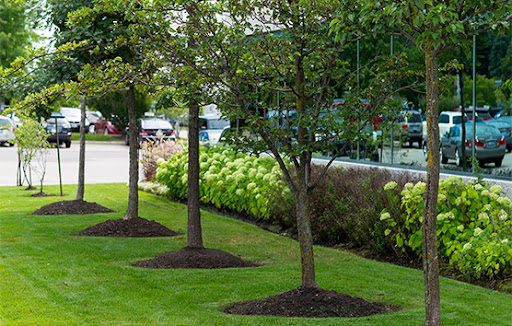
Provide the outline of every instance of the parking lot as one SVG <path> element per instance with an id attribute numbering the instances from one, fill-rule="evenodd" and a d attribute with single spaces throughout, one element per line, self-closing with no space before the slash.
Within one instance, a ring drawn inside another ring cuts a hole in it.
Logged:
<path id="1" fill-rule="evenodd" d="M 128 182 L 128 147 L 121 143 L 96 143 L 88 142 L 86 149 L 86 183 L 97 183 Z M 0 186 L 12 186 L 16 185 L 17 158 L 17 152 L 16 147 L 2 147 L 0 149 Z M 60 150 L 62 166 L 62 178 L 64 184 L 76 184 L 78 179 L 78 169 L 79 147 L 76 142 L 68 149 L 62 147 Z M 45 184 L 58 184 L 59 180 L 56 148 L 51 148 L 46 171 Z M 33 182 L 37 185 L 37 175 L 33 172 Z"/>
<path id="2" fill-rule="evenodd" d="M 393 163 L 398 164 L 412 165 L 422 167 L 426 167 L 426 159 L 422 149 L 406 147 L 404 148 L 399 148 L 398 146 L 394 148 Z M 512 153 L 506 153 L 501 170 L 512 169 Z M 391 163 L 391 152 L 389 147 L 385 147 L 383 155 L 383 163 Z M 456 167 L 454 160 L 449 160 L 448 164 L 444 166 L 451 169 Z M 486 165 L 484 169 L 487 171 L 489 171 L 495 168 L 493 163 L 491 163 Z"/>

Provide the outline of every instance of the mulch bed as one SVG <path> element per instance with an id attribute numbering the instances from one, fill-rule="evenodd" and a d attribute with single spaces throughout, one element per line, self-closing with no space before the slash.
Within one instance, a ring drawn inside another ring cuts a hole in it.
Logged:
<path id="1" fill-rule="evenodd" d="M 32 193 L 31 197 L 41 198 L 44 197 L 48 197 L 53 196 L 53 195 L 42 192 L 38 192 L 33 194 Z"/>
<path id="2" fill-rule="evenodd" d="M 135 262 L 133 266 L 158 269 L 167 268 L 190 268 L 207 269 L 230 268 L 255 267 L 260 266 L 254 263 L 242 260 L 241 258 L 220 250 L 205 248 L 194 248 L 186 247 L 176 251 L 172 251 L 161 254 L 152 259 Z"/>
<path id="3" fill-rule="evenodd" d="M 122 219 L 114 220 L 110 220 L 97 224 L 79 232 L 77 235 L 82 236 L 95 236 L 118 237 L 164 237 L 181 235 L 179 233 L 171 230 L 159 223 L 153 220 L 147 220 L 139 217 L 139 218 Z"/>
<path id="4" fill-rule="evenodd" d="M 80 200 L 73 200 L 71 201 L 63 201 L 54 203 L 44 206 L 33 212 L 33 215 L 80 215 L 102 213 L 108 213 L 113 211 L 96 203 L 93 203 Z"/>
<path id="5" fill-rule="evenodd" d="M 260 300 L 249 301 L 236 303 L 221 310 L 226 313 L 241 315 L 258 315 L 292 317 L 360 317 L 390 312 L 399 310 L 398 307 L 388 306 L 380 303 L 370 302 L 363 299 L 346 295 L 333 291 L 316 288 L 299 288 L 283 293 Z"/>

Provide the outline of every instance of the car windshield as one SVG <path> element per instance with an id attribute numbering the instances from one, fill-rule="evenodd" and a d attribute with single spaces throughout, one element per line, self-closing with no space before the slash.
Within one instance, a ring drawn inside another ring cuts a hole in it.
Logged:
<path id="1" fill-rule="evenodd" d="M 58 125 L 62 125 L 64 126 L 68 125 L 68 123 L 67 119 L 63 118 L 57 118 L 57 121 Z M 55 118 L 51 118 L 47 120 L 47 124 L 51 125 L 55 125 Z"/>
<path id="2" fill-rule="evenodd" d="M 148 120 L 142 120 L 142 128 L 147 129 L 172 129 L 172 127 L 169 121 L 160 119 L 152 119 Z"/>
<path id="3" fill-rule="evenodd" d="M 453 123 L 456 124 L 461 124 L 462 120 L 462 116 L 453 116 Z M 466 121 L 467 123 L 468 119 L 466 116 L 464 119 L 465 123 Z"/>
<path id="4" fill-rule="evenodd" d="M 497 137 L 497 138 L 501 137 L 501 134 L 498 128 L 480 123 L 476 125 L 476 136 L 479 137 L 483 138 L 488 137 Z M 469 123 L 467 124 L 466 125 L 466 133 L 468 138 L 473 136 L 473 124 Z"/>
<path id="5" fill-rule="evenodd" d="M 1 118 L 0 121 L 0 128 L 6 128 L 11 126 L 11 124 L 9 120 L 7 119 Z"/>
<path id="6" fill-rule="evenodd" d="M 422 122 L 421 115 L 417 113 L 412 113 L 408 114 L 408 122 L 411 123 L 420 123 Z"/>
<path id="7" fill-rule="evenodd" d="M 223 129 L 230 126 L 230 122 L 228 120 L 220 119 L 209 119 L 201 118 L 200 121 L 200 127 L 206 129 Z"/>

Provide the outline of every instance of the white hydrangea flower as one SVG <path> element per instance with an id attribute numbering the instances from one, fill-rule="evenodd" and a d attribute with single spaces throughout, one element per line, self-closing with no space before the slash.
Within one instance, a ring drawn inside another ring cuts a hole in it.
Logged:
<path id="1" fill-rule="evenodd" d="M 478 228 L 475 228 L 474 232 L 474 236 L 478 237 L 479 236 L 483 233 L 483 230 L 481 228 L 477 227 Z"/>
<path id="2" fill-rule="evenodd" d="M 494 185 L 490 188 L 490 192 L 496 194 L 501 194 L 503 191 L 503 187 L 499 185 Z"/>
<path id="3" fill-rule="evenodd" d="M 391 218 L 391 217 L 390 213 L 386 212 L 385 212 L 381 214 L 380 219 L 381 220 L 386 220 Z"/>
<path id="4" fill-rule="evenodd" d="M 384 190 L 387 191 L 391 190 L 396 189 L 397 185 L 398 186 L 397 182 L 393 181 L 392 181 L 390 182 L 389 182 L 384 186 Z"/>
<path id="5" fill-rule="evenodd" d="M 464 244 L 463 249 L 463 251 L 467 251 L 467 250 L 471 249 L 472 245 L 472 244 L 468 242 L 469 243 Z"/>

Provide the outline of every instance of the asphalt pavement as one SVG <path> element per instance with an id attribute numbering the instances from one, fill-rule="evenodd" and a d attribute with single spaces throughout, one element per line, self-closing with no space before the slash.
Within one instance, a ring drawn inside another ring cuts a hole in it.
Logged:
<path id="1" fill-rule="evenodd" d="M 85 178 L 87 183 L 103 183 L 124 182 L 128 182 L 128 171 L 129 165 L 128 156 L 128 147 L 121 142 L 117 143 L 105 143 L 87 142 L 86 149 L 86 155 Z M 16 147 L 8 147 L 0 146 L 0 186 L 16 186 L 17 159 L 17 152 Z M 77 184 L 78 178 L 78 167 L 79 149 L 78 142 L 73 142 L 71 148 L 67 149 L 63 147 L 60 148 L 62 175 L 63 184 Z M 57 152 L 56 148 L 51 148 L 48 156 L 45 180 L 45 184 L 50 185 L 59 184 L 59 177 L 57 159 Z M 33 183 L 37 185 L 38 174 L 33 170 Z"/>

